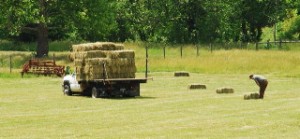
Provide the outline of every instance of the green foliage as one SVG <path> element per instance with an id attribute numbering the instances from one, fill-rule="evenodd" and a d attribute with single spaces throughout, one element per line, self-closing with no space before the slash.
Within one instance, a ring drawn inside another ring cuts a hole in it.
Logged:
<path id="1" fill-rule="evenodd" d="M 279 34 L 281 39 L 298 40 L 299 40 L 300 26 L 300 16 L 296 15 L 294 15 L 294 16 L 284 22 L 282 22 L 282 32 Z"/>
<path id="2" fill-rule="evenodd" d="M 67 1 L 45 0 L 34 1 L 30 0 L 17 1 L 15 0 L 2 0 L 0 8 L 0 36 L 6 39 L 11 39 L 17 41 L 21 33 L 33 30 L 28 30 L 28 25 L 43 24 L 49 32 L 49 38 L 53 41 L 57 40 L 86 41 L 127 41 L 125 40 L 171 43 L 228 42 L 255 42 L 261 40 L 262 28 L 273 26 L 274 24 L 287 19 L 289 11 L 299 8 L 300 1 L 280 0 L 213 0 L 215 1 L 207 0 L 162 0 L 158 1 L 144 0 L 119 0 L 115 1 L 107 0 L 79 0 Z M 291 34 L 298 30 L 291 29 Z M 294 24 L 294 28 L 297 28 L 297 23 Z"/>
<path id="3" fill-rule="evenodd" d="M 1 40 L 0 43 L 0 51 L 27 51 L 34 52 L 36 49 L 36 43 L 25 43 L 19 42 L 17 43 L 5 40 Z M 67 41 L 53 41 L 49 43 L 49 50 L 52 51 L 56 52 L 59 51 L 70 51 L 71 49 L 71 45 L 77 42 Z"/>

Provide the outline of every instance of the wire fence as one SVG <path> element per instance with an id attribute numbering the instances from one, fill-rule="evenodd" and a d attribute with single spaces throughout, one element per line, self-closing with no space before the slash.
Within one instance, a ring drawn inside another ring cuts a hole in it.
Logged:
<path id="1" fill-rule="evenodd" d="M 201 51 L 208 51 L 212 53 L 215 51 L 222 50 L 230 50 L 234 49 L 249 50 L 253 50 L 257 51 L 262 50 L 276 50 L 280 51 L 293 50 L 300 50 L 300 41 L 267 41 L 269 42 L 249 43 L 220 43 L 200 44 L 196 44 L 188 45 L 164 45 L 152 43 L 146 44 L 147 51 L 158 51 L 153 55 L 149 55 L 149 57 L 158 56 L 163 56 L 164 58 L 172 56 L 178 56 L 182 57 L 188 53 L 190 55 L 200 56 L 201 55 Z M 178 49 L 176 50 L 175 51 L 178 53 L 174 53 L 174 50 L 173 51 L 170 49 Z M 154 52 L 150 53 L 153 54 Z M 186 49 L 189 48 L 188 50 Z M 172 52 L 169 51 L 171 50 Z"/>
<path id="2" fill-rule="evenodd" d="M 252 50 L 256 51 L 263 50 L 276 50 L 280 51 L 291 50 L 300 50 L 300 41 L 266 41 L 268 42 L 250 43 L 218 43 L 202 44 L 180 45 L 166 45 L 151 43 L 141 45 L 141 46 L 145 45 L 147 49 L 146 58 L 156 57 L 163 58 L 182 58 L 187 55 L 192 56 L 199 57 L 203 51 L 213 53 L 214 51 L 223 50 L 239 49 L 244 50 Z M 14 69 L 21 69 L 25 62 L 32 58 L 33 58 L 33 54 L 29 52 L 16 52 L 18 53 L 10 52 L 0 52 L 0 74 L 5 68 L 5 71 L 13 72 Z M 67 59 L 63 55 L 60 59 Z"/>
<path id="3" fill-rule="evenodd" d="M 32 58 L 31 54 L 19 53 L 15 53 L 13 54 L 0 54 L 0 73 L 5 71 L 5 72 L 9 71 L 11 73 L 15 70 L 13 69 L 18 69 L 18 71 L 22 68 L 23 64 L 31 58 Z"/>

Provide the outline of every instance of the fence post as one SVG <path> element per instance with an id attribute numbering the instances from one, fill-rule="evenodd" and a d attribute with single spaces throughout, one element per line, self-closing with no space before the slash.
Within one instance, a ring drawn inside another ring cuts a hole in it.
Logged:
<path id="1" fill-rule="evenodd" d="M 10 69 L 10 73 L 12 73 L 12 56 L 10 54 L 9 59 L 9 64 L 10 66 L 9 65 Z"/>
<path id="2" fill-rule="evenodd" d="M 243 42 L 241 40 L 240 45 L 240 49 L 244 49 Z M 246 47 L 246 49 L 247 49 L 247 48 Z"/>
<path id="3" fill-rule="evenodd" d="M 213 47 L 211 42 L 210 44 L 211 54 L 213 51 Z"/>
<path id="4" fill-rule="evenodd" d="M 258 51 L 258 42 L 256 42 L 256 51 Z"/>
<path id="5" fill-rule="evenodd" d="M 279 45 L 279 49 L 282 49 L 282 39 L 280 39 Z"/>
<path id="6" fill-rule="evenodd" d="M 146 44 L 146 65 L 145 78 L 148 78 L 148 44 Z"/>
<path id="7" fill-rule="evenodd" d="M 183 56 L 183 48 L 181 44 L 180 50 L 181 54 L 181 59 Z"/>
<path id="8" fill-rule="evenodd" d="M 270 40 L 267 40 L 267 48 L 269 51 L 270 45 Z"/>
<path id="9" fill-rule="evenodd" d="M 199 47 L 196 43 L 197 53 L 196 55 L 198 58 L 199 54 Z"/>
<path id="10" fill-rule="evenodd" d="M 56 64 L 56 60 L 55 53 L 53 53 L 53 60 L 55 66 Z"/>
<path id="11" fill-rule="evenodd" d="M 166 49 L 165 51 L 166 46 L 163 47 L 163 52 L 164 58 L 165 60 Z"/>

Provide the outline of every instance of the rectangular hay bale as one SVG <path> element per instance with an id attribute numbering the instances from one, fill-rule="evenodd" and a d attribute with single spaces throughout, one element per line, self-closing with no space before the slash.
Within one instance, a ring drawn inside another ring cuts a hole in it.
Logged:
<path id="1" fill-rule="evenodd" d="M 206 85 L 202 84 L 192 84 L 188 86 L 190 90 L 191 89 L 206 89 Z"/>

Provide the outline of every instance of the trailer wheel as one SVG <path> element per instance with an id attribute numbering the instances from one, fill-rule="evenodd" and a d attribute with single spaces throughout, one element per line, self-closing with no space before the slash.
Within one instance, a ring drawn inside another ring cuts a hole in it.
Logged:
<path id="1" fill-rule="evenodd" d="M 71 96 L 72 94 L 72 90 L 71 92 L 70 85 L 69 84 L 65 84 L 64 86 L 64 90 L 63 91 L 64 95 L 66 95 Z"/>
<path id="2" fill-rule="evenodd" d="M 100 97 L 99 90 L 95 87 L 93 87 L 92 90 L 92 98 L 99 98 Z"/>

